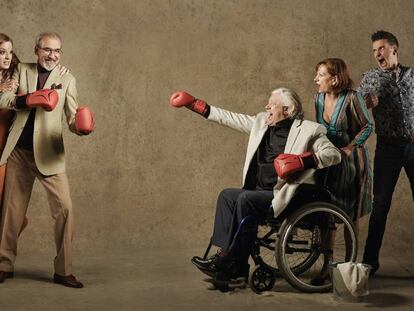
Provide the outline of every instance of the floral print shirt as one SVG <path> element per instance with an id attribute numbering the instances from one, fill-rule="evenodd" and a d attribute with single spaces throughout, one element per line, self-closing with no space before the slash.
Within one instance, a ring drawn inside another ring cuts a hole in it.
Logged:
<path id="1" fill-rule="evenodd" d="M 410 67 L 406 67 L 399 64 L 395 75 L 392 71 L 386 71 L 379 69 L 372 69 L 364 73 L 361 83 L 358 90 L 364 97 L 368 103 L 367 97 L 371 97 L 373 102 L 377 101 L 374 97 L 378 97 L 378 104 L 373 107 L 373 114 L 375 121 L 375 129 L 377 135 L 387 138 L 391 138 L 414 139 L 414 68 Z"/>

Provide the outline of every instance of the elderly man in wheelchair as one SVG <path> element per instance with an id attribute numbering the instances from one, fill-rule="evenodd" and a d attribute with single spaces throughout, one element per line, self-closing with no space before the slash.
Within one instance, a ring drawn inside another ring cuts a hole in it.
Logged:
<path id="1" fill-rule="evenodd" d="M 213 281 L 217 288 L 222 289 L 230 288 L 246 281 L 249 275 L 248 259 L 251 254 L 256 265 L 250 281 L 251 287 L 257 291 L 270 290 L 273 286 L 275 277 L 279 272 L 296 288 L 310 292 L 326 290 L 330 285 L 314 286 L 309 281 L 302 281 L 300 275 L 305 275 L 311 266 L 315 266 L 316 262 L 332 260 L 334 251 L 328 248 L 330 236 L 339 236 L 331 232 L 348 220 L 342 211 L 329 204 L 329 192 L 316 186 L 314 174 L 316 170 L 335 165 L 341 161 L 341 152 L 327 139 L 325 128 L 317 123 L 303 119 L 302 105 L 299 97 L 294 91 L 284 88 L 279 88 L 273 91 L 265 108 L 267 112 L 261 112 L 254 116 L 231 112 L 211 105 L 184 92 L 176 92 L 171 96 L 170 103 L 173 107 L 185 107 L 203 116 L 208 120 L 224 125 L 249 135 L 249 139 L 243 173 L 243 186 L 239 189 L 226 189 L 221 192 L 217 201 L 213 233 L 210 244 L 204 257 L 193 256 L 192 263 L 204 273 L 213 277 Z M 277 265 L 260 256 L 260 249 L 276 253 Z M 213 257 L 207 257 L 211 244 L 218 247 L 219 251 Z M 268 231 L 261 237 L 257 237 L 258 225 Z M 352 222 L 348 221 L 345 226 L 345 230 L 353 231 Z M 310 200 L 324 201 L 322 205 L 307 204 Z M 347 251 L 347 256 L 355 256 L 355 248 L 350 255 Z M 305 203 L 304 210 L 300 205 Z"/>

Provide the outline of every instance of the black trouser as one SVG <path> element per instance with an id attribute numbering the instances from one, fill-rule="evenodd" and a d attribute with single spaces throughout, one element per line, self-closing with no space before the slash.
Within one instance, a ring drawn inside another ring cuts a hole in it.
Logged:
<path id="1" fill-rule="evenodd" d="M 225 189 L 220 194 L 217 201 L 215 220 L 212 240 L 212 244 L 218 246 L 224 251 L 230 252 L 236 257 L 236 261 L 240 265 L 247 265 L 248 258 L 255 239 L 257 234 L 257 223 L 249 223 L 240 233 L 234 246 L 231 250 L 233 239 L 238 229 L 242 219 L 250 215 L 254 215 L 257 219 L 264 218 L 271 204 L 273 197 L 273 191 L 234 189 Z"/>
<path id="2" fill-rule="evenodd" d="M 414 144 L 393 145 L 382 142 L 380 138 L 377 141 L 374 163 L 373 210 L 370 217 L 368 235 L 366 242 L 363 261 L 367 263 L 378 264 L 379 254 L 386 225 L 387 217 L 391 204 L 393 192 L 403 166 L 410 182 L 413 199 L 414 201 Z"/>

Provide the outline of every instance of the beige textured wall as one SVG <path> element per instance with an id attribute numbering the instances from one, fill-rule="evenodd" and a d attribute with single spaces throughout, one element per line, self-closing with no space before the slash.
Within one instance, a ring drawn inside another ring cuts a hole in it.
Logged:
<path id="1" fill-rule="evenodd" d="M 262 110 L 272 89 L 283 85 L 297 90 L 302 97 L 308 118 L 313 119 L 314 65 L 324 57 L 342 57 L 348 64 L 357 83 L 363 71 L 375 65 L 371 55 L 370 33 L 381 28 L 394 32 L 400 40 L 400 59 L 403 64 L 414 65 L 413 15 L 414 1 L 372 1 L 238 0 L 207 1 L 197 0 L 109 0 L 37 1 L 2 0 L 0 15 L 1 30 L 14 38 L 16 52 L 23 61 L 34 61 L 34 36 L 41 31 L 52 30 L 60 32 L 64 39 L 63 62 L 77 78 L 81 102 L 91 106 L 96 115 L 96 132 L 89 137 L 78 138 L 65 131 L 68 169 L 77 222 L 75 245 L 79 252 L 95 252 L 108 248 L 172 246 L 201 248 L 210 236 L 217 194 L 225 187 L 239 187 L 247 136 L 210 123 L 184 109 L 174 110 L 168 106 L 169 95 L 177 89 L 187 90 L 213 104 L 232 110 L 251 114 Z M 387 233 L 386 241 L 398 250 L 412 242 L 414 216 L 413 205 L 406 176 L 402 173 L 394 200 L 391 218 L 392 226 Z M 22 238 L 21 246 L 26 249 L 39 248 L 53 252 L 52 224 L 43 190 L 37 183 L 29 209 L 30 225 Z M 374 136 L 368 142 L 374 154 Z M 409 237 L 402 243 L 400 236 Z"/>

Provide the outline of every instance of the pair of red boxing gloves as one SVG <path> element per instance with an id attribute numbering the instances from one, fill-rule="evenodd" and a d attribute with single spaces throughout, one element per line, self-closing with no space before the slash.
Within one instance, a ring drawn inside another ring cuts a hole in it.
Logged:
<path id="1" fill-rule="evenodd" d="M 29 109 L 38 107 L 42 108 L 46 111 L 51 111 L 55 108 L 58 103 L 59 97 L 57 91 L 53 89 L 42 89 L 28 94 L 22 95 L 18 95 L 16 98 L 15 107 L 19 109 L 29 108 Z M 87 107 L 78 107 L 75 116 L 75 128 L 77 132 L 81 134 L 86 135 L 90 134 L 94 129 L 94 125 L 93 114 L 91 110 Z"/>
<path id="2" fill-rule="evenodd" d="M 274 166 L 277 174 L 281 179 L 286 179 L 293 175 L 294 173 L 302 171 L 309 168 L 316 168 L 316 160 L 311 152 L 306 152 L 300 155 L 288 154 L 281 154 L 274 159 Z M 182 91 L 173 93 L 170 99 L 170 105 L 177 108 L 185 107 L 207 118 L 210 110 L 209 105 L 203 100 L 198 99 L 188 93 Z"/>

